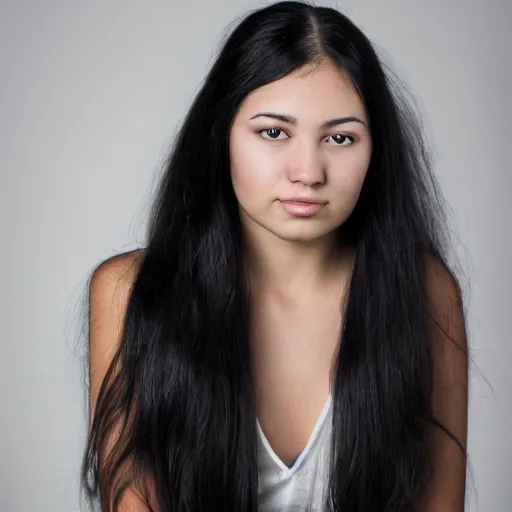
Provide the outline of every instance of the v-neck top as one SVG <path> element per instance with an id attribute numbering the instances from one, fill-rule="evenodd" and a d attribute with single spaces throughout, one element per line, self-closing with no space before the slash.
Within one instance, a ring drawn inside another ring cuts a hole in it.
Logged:
<path id="1" fill-rule="evenodd" d="M 325 494 L 327 487 L 330 451 L 330 440 L 332 433 L 332 398 L 330 394 L 304 449 L 290 468 L 276 454 L 265 436 L 260 424 L 257 419 L 258 441 L 258 511 L 263 512 L 283 512 L 322 511 L 325 500 Z"/>

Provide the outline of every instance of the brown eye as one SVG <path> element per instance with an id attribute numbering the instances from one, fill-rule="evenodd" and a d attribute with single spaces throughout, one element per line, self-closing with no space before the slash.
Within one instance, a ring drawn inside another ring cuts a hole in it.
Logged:
<path id="1" fill-rule="evenodd" d="M 332 145 L 343 146 L 351 145 L 354 141 L 355 140 L 351 137 L 346 135 L 340 134 L 334 134 L 336 135 L 329 136 L 326 140 L 332 139 L 335 143 Z M 348 144 L 345 142 L 349 142 Z"/>
<path id="2" fill-rule="evenodd" d="M 278 139 L 280 134 L 284 134 L 285 132 L 284 131 L 277 128 L 272 128 L 268 129 L 265 129 L 258 132 L 263 136 L 264 133 L 266 135 L 266 140 L 273 139 L 271 140 L 276 140 Z"/>

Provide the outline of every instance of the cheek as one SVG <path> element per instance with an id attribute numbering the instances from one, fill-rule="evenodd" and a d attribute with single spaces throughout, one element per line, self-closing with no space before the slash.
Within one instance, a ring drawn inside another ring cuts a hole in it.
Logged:
<path id="1" fill-rule="evenodd" d="M 247 144 L 244 146 L 235 146 L 230 152 L 230 168 L 232 185 L 236 196 L 239 202 L 243 204 L 260 202 L 272 196 L 272 192 L 274 188 L 275 176 L 270 162 L 266 162 L 260 151 L 253 146 Z"/>
<path id="2" fill-rule="evenodd" d="M 251 166 L 251 162 L 245 162 L 242 160 L 237 159 L 232 162 L 231 167 L 231 179 L 235 193 L 239 200 L 244 197 L 248 196 L 252 190 L 258 189 L 260 186 L 257 173 L 257 169 L 253 169 L 254 166 Z"/>
<path id="3" fill-rule="evenodd" d="M 334 171 L 331 175 L 331 184 L 333 189 L 334 195 L 340 199 L 339 204 L 340 208 L 347 207 L 353 207 L 357 201 L 361 191 L 367 173 L 369 161 L 365 154 L 362 158 L 358 158 L 344 163 L 343 165 L 339 166 L 338 172 Z"/>

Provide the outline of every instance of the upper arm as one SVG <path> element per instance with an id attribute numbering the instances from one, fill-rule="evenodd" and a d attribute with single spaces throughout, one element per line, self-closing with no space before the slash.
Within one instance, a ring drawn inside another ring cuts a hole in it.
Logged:
<path id="1" fill-rule="evenodd" d="M 142 257 L 142 251 L 133 251 L 110 258 L 97 267 L 91 278 L 89 289 L 89 378 L 90 382 L 89 405 L 91 424 L 95 413 L 99 392 L 113 358 L 120 346 L 123 332 L 124 319 L 134 279 Z M 129 487 L 124 492 L 118 508 L 118 512 L 150 512 L 133 487 Z M 118 438 L 118 432 L 115 428 L 102 444 L 102 449 L 99 455 L 99 465 L 103 464 L 106 454 L 110 453 Z"/>
<path id="2" fill-rule="evenodd" d="M 93 417 L 100 388 L 115 354 L 120 346 L 125 314 L 131 290 L 141 256 L 141 251 L 134 251 L 109 258 L 97 267 L 91 278 L 89 290 L 89 363 L 90 395 L 89 403 L 91 418 Z"/>
<path id="3" fill-rule="evenodd" d="M 422 511 L 451 512 L 459 512 L 464 510 L 466 471 L 467 424 L 468 412 L 468 353 L 465 314 L 461 295 L 456 282 L 446 268 L 436 261 L 430 260 L 427 265 L 426 279 L 431 329 L 431 345 L 433 368 L 432 411 L 434 418 L 456 438 L 462 447 L 445 431 L 438 426 L 429 426 L 428 441 L 432 453 L 433 469 L 433 477 L 424 500 Z"/>

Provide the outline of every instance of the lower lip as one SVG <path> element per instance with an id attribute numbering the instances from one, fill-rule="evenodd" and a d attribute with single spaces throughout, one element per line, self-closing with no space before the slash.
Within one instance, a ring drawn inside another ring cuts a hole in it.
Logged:
<path id="1" fill-rule="evenodd" d="M 281 201 L 282 206 L 286 212 L 294 216 L 307 217 L 311 216 L 315 214 L 322 208 L 323 208 L 324 204 L 314 203 L 309 203 L 293 201 Z"/>

